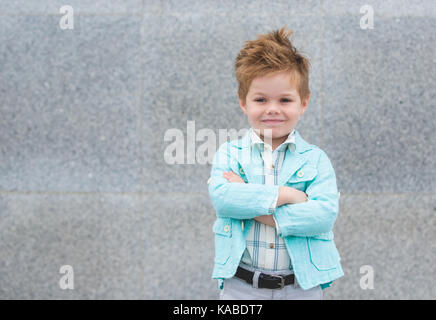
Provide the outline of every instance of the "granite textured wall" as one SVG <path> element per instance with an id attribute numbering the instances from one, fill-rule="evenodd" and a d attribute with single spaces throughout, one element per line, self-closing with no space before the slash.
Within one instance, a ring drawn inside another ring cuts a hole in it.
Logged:
<path id="1" fill-rule="evenodd" d="M 16 1 L 7 0 L 0 3 L 0 299 L 218 299 L 217 283 L 211 279 L 214 246 L 212 230 L 215 214 L 208 196 L 207 185 L 211 164 L 196 163 L 167 164 L 163 155 L 170 142 L 164 140 L 165 133 L 172 128 L 180 130 L 187 142 L 189 120 L 195 123 L 194 133 L 202 129 L 249 128 L 248 123 L 238 105 L 233 62 L 244 41 L 285 25 L 294 30 L 294 44 L 310 57 L 312 65 L 310 80 L 311 98 L 308 109 L 297 128 L 306 140 L 321 147 L 329 156 L 335 169 L 341 194 L 339 215 L 335 228 L 335 240 L 341 255 L 345 275 L 325 291 L 325 299 L 435 299 L 436 225 L 436 7 L 434 0 L 406 1 L 232 1 L 72 0 L 67 3 L 60 0 Z M 64 289 L 66 274 L 59 271 L 65 265 L 73 267 L 74 289 Z M 361 285 L 367 264 L 374 273 L 373 289 Z M 368 14 L 365 4 L 373 9 L 373 29 L 362 27 L 362 18 Z M 73 19 L 64 20 L 71 11 L 59 11 L 66 4 L 73 9 Z"/>

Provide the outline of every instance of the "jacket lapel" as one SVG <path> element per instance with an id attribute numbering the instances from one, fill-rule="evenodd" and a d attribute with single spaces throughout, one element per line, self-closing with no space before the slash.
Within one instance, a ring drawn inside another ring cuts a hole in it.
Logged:
<path id="1" fill-rule="evenodd" d="M 249 183 L 262 184 L 263 180 L 263 160 L 259 151 L 256 147 L 251 148 L 251 141 L 249 136 L 249 132 L 248 130 L 243 139 L 243 143 L 242 147 L 240 151 L 241 155 L 240 160 L 240 164 L 246 176 Z"/>
<path id="2" fill-rule="evenodd" d="M 233 140 L 233 144 L 239 149 L 238 160 L 242 169 L 246 176 L 249 183 L 253 183 L 262 184 L 263 180 L 263 160 L 257 147 L 251 147 L 250 130 L 248 130 L 242 138 L 238 140 Z M 286 154 L 280 172 L 279 181 L 279 185 L 284 185 L 295 172 L 304 165 L 308 158 L 306 151 L 310 150 L 314 147 L 309 144 L 302 138 L 297 130 L 295 130 L 296 148 L 294 153 L 291 152 L 289 148 L 286 148 Z"/>

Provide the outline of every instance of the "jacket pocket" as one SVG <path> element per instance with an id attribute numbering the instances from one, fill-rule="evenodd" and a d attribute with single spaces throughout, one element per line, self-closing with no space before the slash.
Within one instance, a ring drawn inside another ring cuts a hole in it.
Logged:
<path id="1" fill-rule="evenodd" d="M 308 237 L 307 239 L 310 257 L 311 262 L 318 270 L 323 271 L 333 269 L 337 267 L 340 261 L 340 257 L 336 247 L 333 240 L 333 232 L 329 232 L 313 237 Z"/>
<path id="2" fill-rule="evenodd" d="M 228 260 L 230 256 L 231 252 L 232 242 L 232 222 L 230 218 L 217 218 L 213 226 L 213 231 L 215 234 L 215 257 L 214 262 L 221 264 L 225 264 Z"/>
<path id="3" fill-rule="evenodd" d="M 309 165 L 306 165 L 301 168 L 294 173 L 287 181 L 285 185 L 299 190 L 301 191 L 305 191 L 307 187 L 307 182 L 312 180 L 317 176 L 318 172 L 317 168 L 313 166 Z"/>

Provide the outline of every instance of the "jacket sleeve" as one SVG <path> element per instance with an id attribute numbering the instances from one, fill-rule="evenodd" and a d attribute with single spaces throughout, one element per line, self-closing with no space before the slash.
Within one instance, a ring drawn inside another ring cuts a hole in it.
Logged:
<path id="1" fill-rule="evenodd" d="M 279 227 L 282 237 L 289 236 L 303 236 L 312 237 L 332 231 L 339 210 L 338 199 L 338 193 L 335 173 L 331 163 L 325 152 L 321 150 L 321 153 L 317 165 L 318 173 L 314 180 L 312 180 L 306 190 L 308 197 L 308 201 L 294 204 L 288 204 L 278 207 L 273 214 L 274 217 Z"/>
<path id="2" fill-rule="evenodd" d="M 222 144 L 215 154 L 211 170 L 208 189 L 211 201 L 216 212 L 218 218 L 250 219 L 258 216 L 272 214 L 276 208 L 275 205 L 278 195 L 279 185 L 269 185 L 249 183 L 232 183 L 223 177 L 224 171 L 233 171 L 239 175 L 238 168 L 238 161 L 232 157 L 230 151 L 231 145 L 227 142 Z"/>

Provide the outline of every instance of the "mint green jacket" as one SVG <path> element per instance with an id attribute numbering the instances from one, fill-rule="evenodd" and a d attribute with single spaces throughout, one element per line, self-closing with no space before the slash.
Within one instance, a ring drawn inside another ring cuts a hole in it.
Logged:
<path id="1" fill-rule="evenodd" d="M 240 139 L 230 141 L 222 144 L 214 156 L 210 177 L 208 190 L 217 218 L 213 226 L 215 237 L 215 254 L 212 278 L 218 280 L 219 287 L 223 289 L 223 280 L 234 276 L 246 246 L 245 238 L 253 222 L 254 217 L 272 213 L 277 223 L 289 254 L 298 284 L 304 290 L 320 285 L 324 287 L 329 286 L 332 281 L 344 275 L 340 262 L 340 257 L 334 242 L 333 226 L 338 215 L 339 206 L 335 172 L 330 161 L 325 152 L 315 145 L 308 144 L 295 129 L 296 141 L 296 149 L 292 153 L 288 147 L 280 172 L 278 185 L 262 185 L 263 161 L 258 148 L 251 148 L 249 131 Z M 308 193 L 308 202 L 281 205 L 271 212 L 271 206 L 277 198 L 280 186 L 289 186 Z M 222 176 L 224 171 L 233 171 L 242 177 L 246 183 L 231 183 Z"/>

